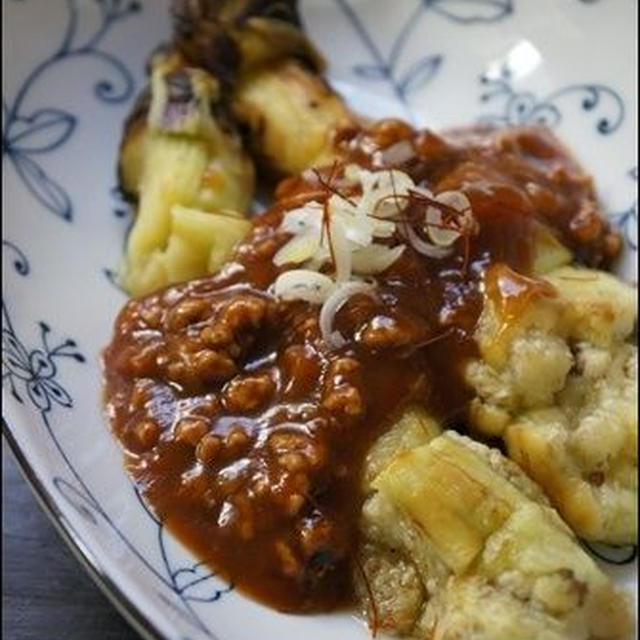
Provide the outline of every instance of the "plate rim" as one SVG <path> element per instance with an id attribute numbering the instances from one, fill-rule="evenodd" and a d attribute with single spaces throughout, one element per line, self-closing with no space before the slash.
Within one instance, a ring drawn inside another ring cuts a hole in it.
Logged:
<path id="1" fill-rule="evenodd" d="M 99 554 L 89 546 L 91 542 L 91 536 L 83 538 L 65 514 L 58 496 L 47 487 L 43 470 L 37 471 L 38 466 L 30 462 L 29 447 L 20 445 L 18 426 L 33 423 L 33 417 L 24 417 L 12 416 L 13 412 L 9 412 L 9 420 L 2 416 L 2 434 L 17 464 L 22 476 L 30 487 L 40 507 L 44 511 L 58 533 L 75 557 L 108 600 L 137 633 L 147 640 L 169 640 L 176 632 L 167 624 L 164 628 L 143 612 L 144 595 L 136 590 L 127 594 L 121 587 L 127 584 L 113 579 L 109 574 Z M 5 167 L 3 162 L 3 175 Z"/>
<path id="2" fill-rule="evenodd" d="M 7 419 L 2 414 L 2 436 L 12 455 L 22 476 L 43 513 L 47 516 L 53 527 L 79 564 L 109 602 L 131 627 L 145 640 L 168 640 L 169 636 L 163 633 L 158 625 L 154 624 L 108 574 L 95 554 L 87 547 L 57 504 L 55 498 L 40 479 L 36 471 L 29 462 L 26 455 L 14 435 Z"/>

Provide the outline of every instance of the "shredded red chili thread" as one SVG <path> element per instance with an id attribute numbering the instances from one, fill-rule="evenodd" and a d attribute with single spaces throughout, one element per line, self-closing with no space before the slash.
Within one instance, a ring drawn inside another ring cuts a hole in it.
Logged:
<path id="1" fill-rule="evenodd" d="M 328 199 L 323 202 L 322 224 L 321 229 L 320 244 L 322 245 L 324 241 L 324 234 L 326 229 L 328 243 L 331 261 L 334 271 L 337 271 L 336 257 L 331 234 L 331 219 L 328 204 Z M 337 161 L 333 161 L 328 181 L 324 180 L 318 171 L 314 167 L 312 170 L 319 182 L 321 186 L 331 193 L 336 193 L 341 197 L 343 197 L 331 184 L 338 166 Z"/>
<path id="2" fill-rule="evenodd" d="M 440 341 L 452 335 L 456 330 L 452 327 L 451 327 L 441 333 L 426 340 L 421 343 L 418 343 L 416 346 L 420 348 L 425 347 L 432 344 Z"/>
<path id="3" fill-rule="evenodd" d="M 468 276 L 468 269 L 470 258 L 470 233 L 463 233 L 464 251 L 464 255 L 462 269 L 462 275 L 466 280 Z"/>
<path id="4" fill-rule="evenodd" d="M 442 210 L 443 212 L 447 212 L 454 216 L 459 215 L 461 212 L 456 208 L 441 202 L 435 199 L 430 197 L 423 193 L 410 189 L 409 190 L 409 196 L 422 201 L 426 202 L 431 205 Z"/>
<path id="5" fill-rule="evenodd" d="M 408 200 L 415 199 L 436 207 L 444 213 L 448 213 L 453 218 L 458 217 L 463 213 L 452 207 L 440 202 L 421 193 L 410 190 L 408 194 L 399 194 L 396 189 L 395 181 L 392 170 L 388 170 L 392 185 L 393 193 L 379 198 L 373 208 L 373 213 L 367 213 L 365 216 L 380 220 L 388 220 L 394 222 L 412 222 L 406 217 L 397 216 L 385 217 L 374 214 L 382 203 L 390 199 L 394 199 L 396 206 L 401 207 L 400 200 L 404 199 Z M 312 171 L 323 188 L 333 194 L 338 196 L 353 206 L 358 206 L 355 201 L 331 184 L 334 178 L 338 163 L 334 160 L 328 180 L 325 180 L 315 167 Z M 455 220 L 445 220 L 438 224 L 432 222 L 428 225 L 438 229 L 457 231 L 462 234 L 463 230 L 461 225 L 457 224 Z M 322 243 L 325 225 L 329 234 L 329 225 L 330 215 L 325 203 L 323 210 L 323 225 L 321 239 Z M 333 252 L 331 245 L 329 249 Z"/>
<path id="6" fill-rule="evenodd" d="M 334 177 L 338 162 L 334 160 L 328 182 L 327 182 L 315 168 L 311 169 L 321 186 L 331 193 L 341 198 L 356 208 L 357 203 L 339 190 L 334 186 L 331 183 Z"/>
<path id="7" fill-rule="evenodd" d="M 455 334 L 455 330 L 453 327 L 449 327 L 449 328 L 439 334 L 431 337 L 422 342 L 415 344 L 411 345 L 410 349 L 404 351 L 405 354 L 410 354 L 414 352 L 419 349 L 421 349 L 435 343 L 439 342 L 444 339 Z"/>
<path id="8" fill-rule="evenodd" d="M 323 241 L 323 233 L 326 227 L 327 239 L 332 265 L 335 272 L 337 272 L 337 266 L 334 246 L 333 243 L 331 228 L 331 220 L 327 200 L 323 204 L 323 222 L 321 232 L 321 245 Z"/>
<path id="9" fill-rule="evenodd" d="M 449 214 L 451 218 L 455 218 L 459 217 L 464 213 L 448 205 L 441 203 L 422 194 L 410 190 L 408 194 L 398 194 L 394 193 L 386 196 L 381 196 L 374 206 L 374 212 L 376 211 L 382 202 L 392 198 L 397 201 L 403 199 L 411 200 L 413 199 L 418 200 L 422 203 L 426 203 L 439 209 L 444 213 Z M 442 228 L 456 230 L 461 226 L 452 221 L 452 226 Z M 430 226 L 437 226 L 432 224 L 430 222 Z M 393 219 L 391 218 L 383 218 L 386 219 Z"/>
<path id="10" fill-rule="evenodd" d="M 325 189 L 314 191 L 306 192 L 285 198 L 279 199 L 277 203 L 278 207 L 282 210 L 292 209 L 301 204 L 306 204 L 310 201 L 325 195 L 326 191 Z"/>
<path id="11" fill-rule="evenodd" d="M 387 217 L 373 214 L 366 214 L 366 216 L 377 220 L 394 222 L 407 224 L 413 221 L 407 216 L 391 216 Z M 444 230 L 449 230 L 460 231 L 461 235 L 463 235 L 461 231 L 462 228 L 456 225 L 449 225 L 443 222 L 444 223 L 429 223 L 428 226 Z"/>

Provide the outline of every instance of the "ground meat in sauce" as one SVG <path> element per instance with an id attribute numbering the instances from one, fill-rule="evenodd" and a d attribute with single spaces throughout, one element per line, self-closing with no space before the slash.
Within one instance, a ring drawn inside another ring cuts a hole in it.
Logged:
<path id="1" fill-rule="evenodd" d="M 182 541 L 244 591 L 280 609 L 292 611 L 327 610 L 348 602 L 351 592 L 349 560 L 357 540 L 357 519 L 361 502 L 358 473 L 366 450 L 405 402 L 422 402 L 446 424 L 463 430 L 468 393 L 461 379 L 463 363 L 476 353 L 471 336 L 482 305 L 480 282 L 488 265 L 501 262 L 521 273 L 528 273 L 532 222 L 537 219 L 551 226 L 584 264 L 607 265 L 620 250 L 619 238 L 600 217 L 591 182 L 548 131 L 540 128 L 454 131 L 443 137 L 394 121 L 382 121 L 368 131 L 347 132 L 338 142 L 346 159 L 371 168 L 385 168 L 384 149 L 403 139 L 413 144 L 414 156 L 398 167 L 435 193 L 450 189 L 465 190 L 481 229 L 466 247 L 459 240 L 453 255 L 436 261 L 408 249 L 385 273 L 376 276 L 379 298 L 355 297 L 338 313 L 336 327 L 347 339 L 347 346 L 333 351 L 320 339 L 317 305 L 276 301 L 265 291 L 279 273 L 271 258 L 289 237 L 276 230 L 283 212 L 312 198 L 323 201 L 330 194 L 312 173 L 282 182 L 274 208 L 256 220 L 254 230 L 220 274 L 173 287 L 125 305 L 116 322 L 114 337 L 104 355 L 107 403 L 113 429 L 127 451 L 128 467 L 156 512 Z"/>

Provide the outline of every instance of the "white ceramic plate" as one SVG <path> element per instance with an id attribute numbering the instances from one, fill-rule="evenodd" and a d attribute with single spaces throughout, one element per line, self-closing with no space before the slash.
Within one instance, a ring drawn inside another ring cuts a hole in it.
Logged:
<path id="1" fill-rule="evenodd" d="M 230 589 L 184 550 L 143 507 L 122 468 L 121 453 L 101 416 L 99 351 L 109 340 L 113 319 L 125 299 L 107 276 L 119 259 L 128 220 L 115 194 L 115 159 L 122 123 L 143 80 L 143 65 L 149 51 L 169 34 L 166 2 L 118 0 L 7 0 L 3 2 L 6 63 L 3 84 L 3 320 L 2 367 L 5 433 L 30 480 L 60 528 L 122 611 L 148 636 L 173 639 L 266 640 L 277 638 L 367 638 L 366 626 L 348 614 L 300 617 L 277 614 Z M 554 127 L 595 176 L 604 205 L 626 236 L 628 250 L 620 273 L 636 282 L 637 206 L 635 46 L 636 3 L 624 0 L 302 0 L 302 12 L 309 31 L 330 61 L 332 78 L 356 108 L 375 116 L 398 115 L 435 127 L 487 119 L 506 124 L 542 119 Z M 616 580 L 633 588 L 638 565 L 632 561 L 619 565 L 603 563 Z M 633 548 L 604 551 L 620 563 L 635 554 Z"/>

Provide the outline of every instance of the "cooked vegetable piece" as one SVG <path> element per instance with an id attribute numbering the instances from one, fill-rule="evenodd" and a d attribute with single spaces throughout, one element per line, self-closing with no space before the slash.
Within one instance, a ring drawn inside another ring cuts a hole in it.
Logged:
<path id="1" fill-rule="evenodd" d="M 455 574 L 465 573 L 483 548 L 486 538 L 503 524 L 521 499 L 520 493 L 506 480 L 493 472 L 487 465 L 479 464 L 474 453 L 448 437 L 435 439 L 430 445 L 416 448 L 401 455 L 374 481 L 373 486 L 404 511 L 426 533 L 439 556 Z"/>
<path id="2" fill-rule="evenodd" d="M 379 474 L 399 454 L 425 444 L 442 432 L 439 426 L 432 416 L 422 407 L 418 405 L 413 405 L 404 409 L 401 413 L 393 422 L 389 429 L 377 439 L 367 454 L 363 469 L 363 483 L 365 491 L 369 490 L 372 482 Z"/>
<path id="3" fill-rule="evenodd" d="M 533 226 L 532 232 L 534 245 L 533 251 L 532 270 L 533 275 L 544 275 L 557 268 L 570 264 L 573 260 L 573 256 L 570 250 L 564 246 L 550 228 L 539 223 Z"/>
<path id="4" fill-rule="evenodd" d="M 600 271 L 563 267 L 545 276 L 547 294 L 524 297 L 517 303 L 505 301 L 504 288 L 488 292 L 476 336 L 483 360 L 470 362 L 466 376 L 478 394 L 471 406 L 471 419 L 478 431 L 505 438 L 509 455 L 542 485 L 559 511 L 578 534 L 588 539 L 618 544 L 636 543 L 637 537 L 637 348 L 628 342 L 634 327 L 636 315 L 636 291 L 612 275 Z"/>
<path id="5" fill-rule="evenodd" d="M 541 492 L 517 467 L 498 452 L 453 432 L 446 432 L 418 448 L 400 453 L 372 483 L 377 492 L 365 503 L 363 526 L 368 545 L 378 545 L 382 559 L 389 548 L 395 549 L 405 567 L 415 566 L 421 578 L 424 593 L 420 616 L 413 621 L 412 636 L 449 640 L 464 637 L 486 640 L 550 638 L 621 638 L 629 631 L 630 619 L 627 602 L 575 540 L 571 531 L 549 505 Z M 398 594 L 394 601 L 403 612 L 419 590 L 411 580 L 412 568 L 405 569 L 405 594 Z M 372 585 L 385 583 L 379 574 L 369 580 Z M 367 564 L 371 567 L 375 552 L 369 546 Z M 379 560 L 380 571 L 388 571 Z"/>
<path id="6" fill-rule="evenodd" d="M 216 269 L 228 258 L 233 247 L 251 227 L 248 222 L 221 212 L 247 210 L 253 191 L 253 168 L 232 128 L 214 111 L 220 99 L 218 82 L 205 71 L 184 67 L 179 56 L 174 54 L 168 57 L 154 57 L 149 102 L 145 123 L 139 118 L 130 124 L 122 147 L 120 173 L 124 189 L 137 196 L 138 204 L 135 222 L 128 239 L 126 253 L 120 273 L 121 285 L 133 296 L 143 295 L 171 283 L 203 275 L 209 270 Z M 199 210 L 197 232 L 184 233 L 180 222 L 186 215 L 183 209 L 173 210 L 176 205 Z M 219 214 L 208 223 L 202 218 L 208 214 Z M 208 247 L 206 259 L 202 255 L 202 245 Z M 214 234 L 199 238 L 199 233 Z"/>
<path id="7" fill-rule="evenodd" d="M 304 34 L 297 8 L 298 0 L 284 0 L 276 3 L 259 0 L 173 0 L 171 6 L 174 30 L 174 41 L 179 50 L 198 67 L 211 69 L 215 75 L 231 82 L 236 76 L 260 65 L 286 57 L 294 57 L 304 61 L 312 68 L 321 69 L 324 63 L 321 56 Z"/>
<path id="8" fill-rule="evenodd" d="M 323 60 L 304 33 L 294 0 L 275 4 L 243 0 L 185 2 L 178 0 L 173 3 L 175 45 L 192 63 L 212 71 L 217 77 L 226 78 L 233 92 L 231 100 L 234 117 L 248 129 L 250 146 L 264 168 L 277 175 L 297 174 L 305 169 L 332 160 L 335 154 L 333 136 L 337 130 L 354 126 L 356 120 L 341 98 L 326 82 L 322 76 Z"/>
<path id="9" fill-rule="evenodd" d="M 212 213 L 175 205 L 171 208 L 171 230 L 167 247 L 165 252 L 154 256 L 156 269 L 164 266 L 169 281 L 184 281 L 198 277 L 203 273 L 216 271 L 223 265 L 235 246 L 248 232 L 251 226 L 250 222 L 231 211 Z"/>
<path id="10" fill-rule="evenodd" d="M 259 68 L 242 75 L 235 90 L 233 105 L 234 113 L 240 122 L 249 127 L 250 141 L 255 154 L 264 165 L 280 174 L 297 174 L 308 168 L 330 163 L 337 155 L 334 139 L 336 131 L 354 125 L 355 120 L 340 97 L 330 88 L 321 76 L 312 73 L 299 62 L 289 58 Z"/>

